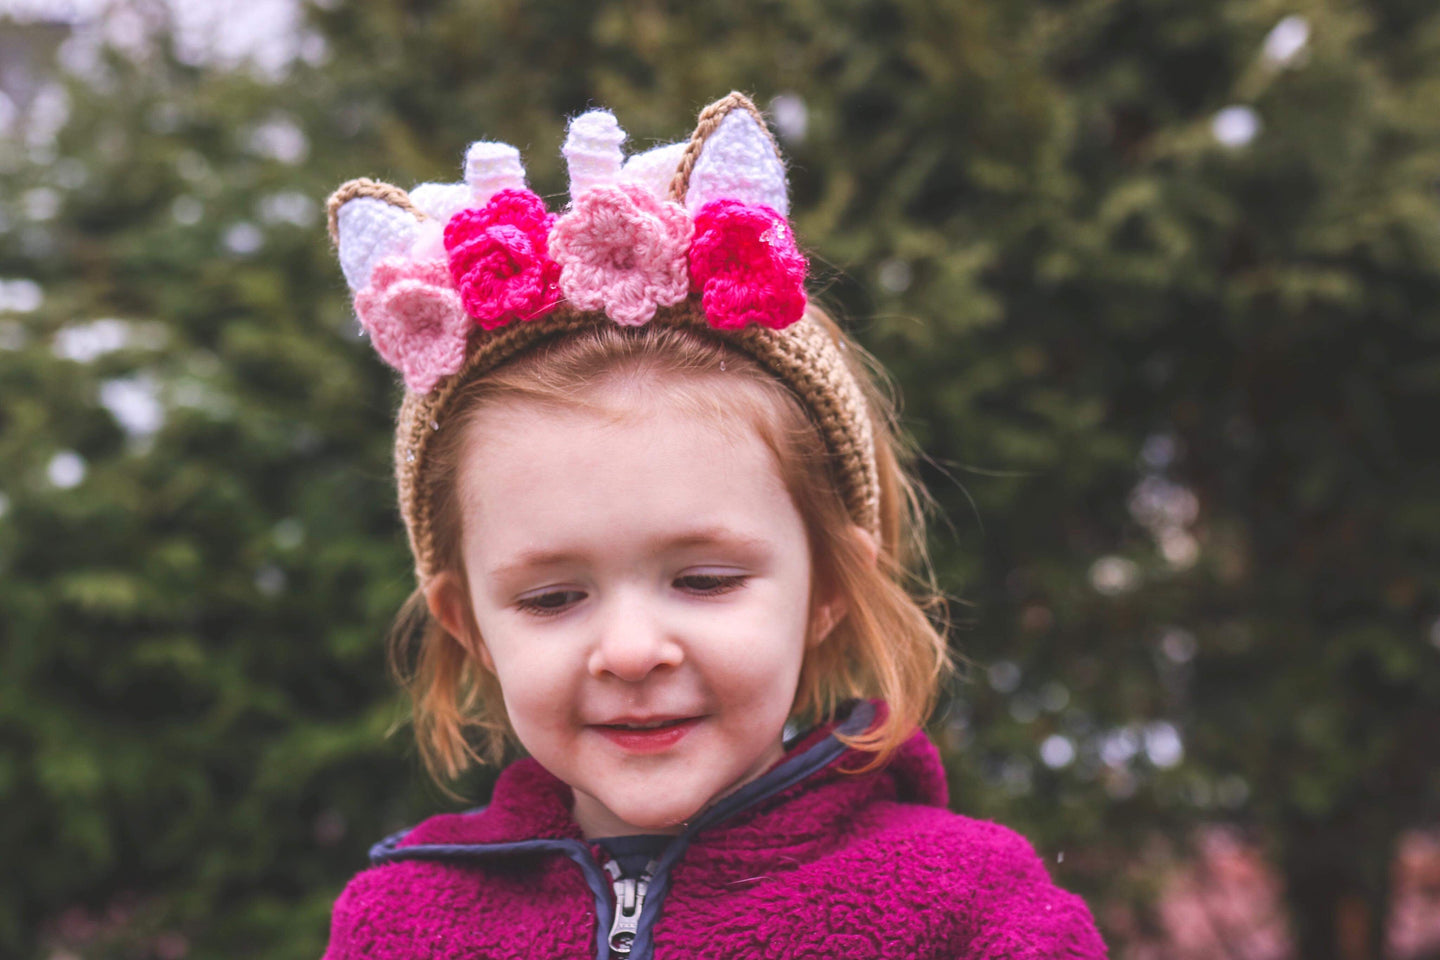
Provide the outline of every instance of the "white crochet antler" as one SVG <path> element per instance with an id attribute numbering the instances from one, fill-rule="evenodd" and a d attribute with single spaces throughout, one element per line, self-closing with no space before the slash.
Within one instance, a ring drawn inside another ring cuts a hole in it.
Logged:
<path id="1" fill-rule="evenodd" d="M 425 215 L 444 224 L 461 209 L 484 206 L 495 193 L 505 189 L 522 189 L 526 187 L 525 173 L 518 149 L 508 144 L 490 141 L 476 141 L 467 150 L 464 166 L 464 183 L 423 183 L 409 190 L 410 199 Z"/>
<path id="2" fill-rule="evenodd" d="M 603 184 L 616 183 L 633 183 L 641 186 L 658 199 L 667 199 L 670 185 L 687 145 L 683 142 L 662 145 L 625 158 L 622 148 L 626 135 L 611 111 L 593 110 L 571 120 L 562 152 L 566 158 L 570 181 L 570 196 L 572 201 L 584 191 Z"/>
<path id="3" fill-rule="evenodd" d="M 612 112 L 604 110 L 593 110 L 576 117 L 570 122 L 562 152 L 566 160 L 570 184 L 570 195 L 572 202 L 582 193 L 597 186 L 616 182 L 620 177 L 623 160 L 622 144 L 627 137 Z"/>
<path id="4" fill-rule="evenodd" d="M 784 169 L 774 139 L 752 110 L 738 108 L 728 110 L 706 137 L 691 171 L 685 205 L 692 216 L 707 202 L 723 198 L 768 205 L 782 215 L 788 215 L 789 204 Z M 622 147 L 627 137 L 612 112 L 595 109 L 574 118 L 569 125 L 563 151 L 567 164 L 572 202 L 580 193 L 602 184 L 629 182 L 641 185 L 658 198 L 667 199 L 670 185 L 687 149 L 687 143 L 665 144 L 625 159 Z"/>
<path id="5" fill-rule="evenodd" d="M 509 144 L 487 141 L 477 141 L 467 149 L 464 176 L 472 194 L 470 205 L 483 206 L 494 194 L 506 189 L 526 189 L 525 170 L 518 150 Z"/>

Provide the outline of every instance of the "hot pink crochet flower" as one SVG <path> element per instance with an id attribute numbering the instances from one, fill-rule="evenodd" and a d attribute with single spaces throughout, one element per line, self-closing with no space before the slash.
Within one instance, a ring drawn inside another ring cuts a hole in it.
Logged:
<path id="1" fill-rule="evenodd" d="M 438 259 L 415 262 L 401 255 L 383 259 L 372 271 L 369 284 L 354 296 L 355 310 L 381 358 L 403 373 L 406 386 L 414 393 L 428 393 L 441 378 L 458 371 L 464 362 L 468 335 L 474 326 L 453 286 L 445 260 Z"/>
<path id="2" fill-rule="evenodd" d="M 579 310 L 603 309 L 612 320 L 623 325 L 641 325 L 652 318 L 657 306 L 677 304 L 688 295 L 686 251 L 692 232 L 692 223 L 683 208 L 673 202 L 663 201 L 636 184 L 604 184 L 585 191 L 573 201 L 572 209 L 557 221 L 550 238 L 551 253 L 561 266 L 560 290 Z"/>
<path id="3" fill-rule="evenodd" d="M 556 217 L 547 211 L 541 198 L 529 190 L 508 189 L 497 192 L 483 207 L 460 210 L 447 223 L 443 234 L 451 273 L 466 311 L 488 330 L 500 327 L 517 317 L 526 321 L 553 310 L 559 300 L 558 283 L 560 267 L 548 254 L 547 235 Z"/>
<path id="4" fill-rule="evenodd" d="M 752 321 L 779 330 L 800 319 L 807 303 L 804 286 L 808 263 L 800 252 L 786 219 L 770 207 L 722 198 L 703 205 L 695 219 L 695 235 L 688 254 L 692 288 L 702 294 L 702 305 L 708 321 L 719 329 L 739 329 Z"/>

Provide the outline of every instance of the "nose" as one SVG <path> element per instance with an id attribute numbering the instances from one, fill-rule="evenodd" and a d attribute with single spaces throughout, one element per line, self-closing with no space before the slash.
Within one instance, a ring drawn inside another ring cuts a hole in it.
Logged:
<path id="1" fill-rule="evenodd" d="M 598 620 L 588 664 L 590 675 L 600 678 L 611 676 L 627 682 L 639 682 L 661 667 L 677 667 L 684 659 L 683 647 L 658 611 L 642 598 L 617 596 Z"/>

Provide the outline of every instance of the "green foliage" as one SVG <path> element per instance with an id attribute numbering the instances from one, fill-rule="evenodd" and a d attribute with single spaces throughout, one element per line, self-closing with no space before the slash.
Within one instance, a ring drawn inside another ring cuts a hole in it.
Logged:
<path id="1" fill-rule="evenodd" d="M 1218 816 L 1253 828 L 1293 877 L 1326 874 L 1331 886 L 1293 885 L 1301 956 L 1332 957 L 1334 899 L 1358 895 L 1383 917 L 1386 865 L 1398 829 L 1436 818 L 1439 790 L 1440 468 L 1433 425 L 1440 419 L 1440 109 L 1440 20 L 1429 4 L 1183 0 L 663 4 L 375 1 L 310 9 L 329 51 L 322 63 L 297 62 L 284 82 L 184 65 L 168 54 L 107 57 L 99 84 L 70 79 L 71 118 L 54 143 L 0 142 L 0 279 L 31 278 L 45 290 L 40 310 L 0 316 L 0 789 L 7 871 L 0 875 L 0 953 L 36 957 L 48 941 L 89 957 L 318 956 L 331 899 L 381 834 L 449 804 L 419 774 L 383 663 L 383 636 L 412 583 L 388 465 L 396 382 L 357 334 L 321 221 L 324 195 L 350 176 L 450 181 L 467 142 L 484 136 L 520 145 L 537 190 L 559 200 L 563 119 L 596 102 L 613 108 L 637 144 L 686 135 L 698 107 L 733 88 L 803 101 L 809 127 L 786 141 L 797 228 L 812 253 L 818 289 L 893 371 L 944 517 L 932 541 L 943 582 L 957 594 L 958 648 L 974 664 L 937 725 L 960 811 L 1004 820 L 1032 838 L 1062 883 L 1112 905 L 1147 889 L 1130 868 L 1145 840 Z M 73 329 L 103 317 L 131 324 L 128 344 L 83 362 L 65 356 Z M 116 389 L 153 394 L 165 411 L 158 430 L 127 431 L 104 405 Z M 1310 42 L 1287 64 L 1261 53 L 1271 28 L 1292 12 L 1307 18 Z M 1216 137 L 1221 110 L 1239 105 L 1260 123 L 1250 141 L 1228 147 Z"/>

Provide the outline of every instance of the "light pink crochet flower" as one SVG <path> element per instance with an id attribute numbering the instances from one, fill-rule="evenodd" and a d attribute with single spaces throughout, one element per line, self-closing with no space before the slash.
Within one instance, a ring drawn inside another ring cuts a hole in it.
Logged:
<path id="1" fill-rule="evenodd" d="M 693 289 L 702 294 L 702 305 L 709 323 L 720 329 L 740 329 L 752 321 L 779 330 L 800 319 L 807 303 L 804 286 L 808 263 L 797 247 L 786 219 L 768 206 L 747 204 L 736 200 L 722 199 L 705 204 L 695 217 L 695 235 L 688 254 Z"/>
<path id="2" fill-rule="evenodd" d="M 451 273 L 466 310 L 486 329 L 496 329 L 517 317 L 528 321 L 551 311 L 558 303 L 559 267 L 547 252 L 547 235 L 555 219 L 538 196 L 529 190 L 508 189 L 497 192 L 483 207 L 459 210 L 445 226 L 444 239 Z"/>
<path id="3" fill-rule="evenodd" d="M 679 204 L 663 201 L 636 184 L 606 184 L 589 189 L 573 201 L 572 209 L 558 220 L 550 236 L 550 253 L 561 266 L 560 290 L 580 310 L 603 309 L 612 320 L 623 325 L 641 325 L 652 318 L 658 306 L 675 304 L 686 298 L 689 287 L 686 254 L 693 228 L 690 218 Z"/>
<path id="4" fill-rule="evenodd" d="M 437 259 L 416 262 L 402 256 L 391 256 L 376 264 L 368 285 L 354 296 L 355 310 L 381 358 L 402 373 L 409 391 L 427 394 L 441 378 L 459 370 L 465 359 L 467 337 L 474 326 L 452 284 L 447 262 Z"/>

